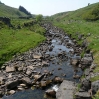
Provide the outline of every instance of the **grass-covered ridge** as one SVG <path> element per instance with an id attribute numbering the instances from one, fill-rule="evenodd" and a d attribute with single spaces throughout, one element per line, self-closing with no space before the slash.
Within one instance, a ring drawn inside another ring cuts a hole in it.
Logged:
<path id="1" fill-rule="evenodd" d="M 8 26 L 1 22 L 2 26 L 0 30 L 0 65 L 1 65 L 5 62 L 11 59 L 13 55 L 15 55 L 17 53 L 21 53 L 26 51 L 37 46 L 38 44 L 44 40 L 45 40 L 45 39 L 44 35 L 43 35 L 45 31 L 39 24 L 35 24 L 28 27 L 24 27 L 22 24 L 27 21 L 28 22 L 30 21 L 28 20 L 17 20 L 14 22 L 12 23 L 17 25 L 16 26 L 20 23 L 21 25 L 21 29 L 13 29 L 8 27 Z"/>
<path id="2" fill-rule="evenodd" d="M 2 3 L 0 3 L 0 17 L 6 17 L 4 16 L 9 17 L 15 17 L 24 16 L 22 17 L 28 16 L 26 14 L 20 11 L 16 8 L 11 7 L 6 5 Z"/>
<path id="3" fill-rule="evenodd" d="M 78 10 L 66 12 L 59 13 L 52 16 L 52 18 L 53 18 L 59 21 L 60 20 L 61 21 L 65 21 L 67 19 L 74 19 L 74 20 L 78 19 L 76 20 L 80 19 L 93 20 L 98 20 L 99 18 L 99 3 L 95 3 L 95 4 L 86 5 L 86 7 L 78 9 Z"/>

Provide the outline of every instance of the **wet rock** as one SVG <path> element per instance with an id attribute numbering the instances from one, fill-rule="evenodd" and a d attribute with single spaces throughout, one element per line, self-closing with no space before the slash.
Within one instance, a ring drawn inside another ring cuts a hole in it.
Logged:
<path id="1" fill-rule="evenodd" d="M 58 70 L 62 70 L 62 68 L 58 68 Z"/>
<path id="2" fill-rule="evenodd" d="M 92 57 L 87 55 L 87 53 L 81 60 L 81 65 L 84 67 L 92 66 L 91 65 L 93 61 Z"/>
<path id="3" fill-rule="evenodd" d="M 77 59 L 71 59 L 70 62 L 70 64 L 75 66 L 79 65 L 79 60 Z"/>
<path id="4" fill-rule="evenodd" d="M 63 81 L 63 79 L 57 76 L 53 79 L 54 84 L 55 83 L 62 83 Z"/>
<path id="5" fill-rule="evenodd" d="M 90 74 L 90 69 L 86 69 L 84 72 L 84 75 L 87 76 Z"/>
<path id="6" fill-rule="evenodd" d="M 4 91 L 1 91 L 0 89 L 0 97 L 2 97 L 4 95 Z M 2 99 L 3 98 L 1 98 L 1 99 Z"/>
<path id="7" fill-rule="evenodd" d="M 52 83 L 52 80 L 46 80 L 46 84 L 49 85 Z"/>
<path id="8" fill-rule="evenodd" d="M 50 72 L 48 70 L 44 70 L 44 73 L 48 74 Z"/>
<path id="9" fill-rule="evenodd" d="M 52 51 L 53 49 L 53 47 L 51 47 L 50 46 L 49 51 Z"/>
<path id="10" fill-rule="evenodd" d="M 7 93 L 10 95 L 16 94 L 15 93 L 16 91 L 15 90 L 11 90 Z"/>
<path id="11" fill-rule="evenodd" d="M 70 43 L 65 44 L 68 46 L 66 47 L 71 47 L 73 45 Z"/>
<path id="12" fill-rule="evenodd" d="M 33 55 L 34 60 L 35 59 L 39 59 L 43 57 L 40 55 Z"/>
<path id="13" fill-rule="evenodd" d="M 80 76 L 78 75 L 73 75 L 73 79 L 80 79 Z"/>
<path id="14" fill-rule="evenodd" d="M 5 80 L 5 77 L 0 77 L 0 85 L 3 85 Z"/>
<path id="15" fill-rule="evenodd" d="M 56 96 L 56 92 L 54 90 L 48 89 L 45 93 L 50 96 L 55 98 Z"/>
<path id="16" fill-rule="evenodd" d="M 23 88 L 18 88 L 19 91 L 23 91 L 25 89 Z"/>
<path id="17" fill-rule="evenodd" d="M 23 67 L 19 67 L 18 70 L 20 72 L 24 71 L 23 70 Z"/>
<path id="18" fill-rule="evenodd" d="M 56 93 L 56 98 L 59 99 L 73 99 L 73 94 L 75 90 L 76 87 L 75 87 L 74 83 L 70 81 L 64 80 L 59 87 L 58 91 Z"/>
<path id="19" fill-rule="evenodd" d="M 92 82 L 92 92 L 95 93 L 99 90 L 99 80 Z"/>
<path id="20" fill-rule="evenodd" d="M 16 87 L 20 84 L 20 80 L 16 80 L 14 81 L 10 81 L 6 83 L 7 90 L 8 89 L 12 89 Z"/>
<path id="21" fill-rule="evenodd" d="M 75 94 L 76 98 L 77 99 L 92 99 L 91 95 L 87 92 L 78 92 Z"/>
<path id="22" fill-rule="evenodd" d="M 31 70 L 27 70 L 26 73 L 26 74 L 30 76 L 32 73 L 32 71 Z"/>
<path id="23" fill-rule="evenodd" d="M 46 87 L 47 86 L 46 81 L 41 81 L 41 83 L 40 84 L 42 88 Z"/>
<path id="24" fill-rule="evenodd" d="M 62 56 L 63 54 L 62 53 L 58 53 L 58 57 Z"/>
<path id="25" fill-rule="evenodd" d="M 34 79 L 37 81 L 42 79 L 44 77 L 44 73 L 43 75 L 34 75 Z"/>
<path id="26" fill-rule="evenodd" d="M 81 88 L 86 91 L 88 91 L 91 87 L 91 81 L 88 79 L 84 78 L 81 82 Z"/>
<path id="27" fill-rule="evenodd" d="M 15 68 L 14 67 L 6 66 L 6 72 L 15 72 Z"/>
<path id="28" fill-rule="evenodd" d="M 20 84 L 20 86 L 25 87 L 26 87 L 26 84 Z"/>
<path id="29" fill-rule="evenodd" d="M 43 61 L 42 64 L 43 67 L 45 67 L 49 66 L 49 63 L 45 61 Z"/>
<path id="30" fill-rule="evenodd" d="M 13 78 L 12 77 L 12 73 L 9 73 L 8 76 L 9 79 Z"/>
<path id="31" fill-rule="evenodd" d="M 96 64 L 92 63 L 92 65 L 90 67 L 90 71 L 92 71 L 96 68 Z"/>
<path id="32" fill-rule="evenodd" d="M 35 70 L 34 69 L 36 68 L 32 66 L 28 66 L 27 69 Z"/>
<path id="33" fill-rule="evenodd" d="M 22 82 L 27 85 L 31 85 L 32 83 L 29 77 L 24 77 L 23 79 L 22 77 Z"/>

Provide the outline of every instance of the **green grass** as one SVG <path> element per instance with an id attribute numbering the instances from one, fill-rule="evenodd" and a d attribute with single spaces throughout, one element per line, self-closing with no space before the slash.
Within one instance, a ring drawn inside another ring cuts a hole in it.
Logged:
<path id="1" fill-rule="evenodd" d="M 99 89 L 93 98 L 94 99 L 99 99 Z"/>
<path id="2" fill-rule="evenodd" d="M 5 62 L 11 59 L 13 55 L 15 55 L 17 53 L 22 53 L 30 49 L 31 48 L 32 48 L 36 47 L 39 43 L 46 39 L 43 34 L 44 34 L 45 30 L 38 24 L 35 24 L 34 26 L 22 28 L 23 29 L 14 29 L 16 30 L 9 28 L 1 22 L 3 24 L 1 29 L 0 30 L 0 65 L 1 65 Z M 20 23 L 22 24 L 21 21 Z"/>
<path id="3" fill-rule="evenodd" d="M 96 76 L 90 79 L 92 82 L 95 81 L 99 80 L 99 76 Z"/>

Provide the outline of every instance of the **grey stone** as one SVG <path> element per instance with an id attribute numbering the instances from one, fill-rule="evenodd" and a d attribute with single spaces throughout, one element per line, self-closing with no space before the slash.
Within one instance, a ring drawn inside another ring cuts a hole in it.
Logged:
<path id="1" fill-rule="evenodd" d="M 73 82 L 64 80 L 61 84 L 57 92 L 56 93 L 56 98 L 59 99 L 73 99 L 73 94 L 76 87 L 74 86 Z"/>
<path id="2" fill-rule="evenodd" d="M 31 70 L 27 70 L 26 73 L 26 74 L 30 76 L 32 73 L 32 71 Z"/>
<path id="3" fill-rule="evenodd" d="M 90 74 L 90 69 L 86 69 L 84 72 L 84 75 L 87 76 Z"/>
<path id="4" fill-rule="evenodd" d="M 38 59 L 39 59 L 43 56 L 39 55 L 33 55 L 33 58 Z"/>
<path id="5" fill-rule="evenodd" d="M 54 90 L 50 89 L 48 89 L 45 93 L 50 96 L 52 97 L 56 97 L 56 92 Z"/>
<path id="6" fill-rule="evenodd" d="M 95 93 L 99 90 L 99 80 L 92 82 L 92 87 L 91 85 L 92 89 L 92 92 Z"/>
<path id="7" fill-rule="evenodd" d="M 92 99 L 90 94 L 87 92 L 78 92 L 75 94 L 76 98 L 77 99 Z"/>
<path id="8" fill-rule="evenodd" d="M 81 84 L 81 88 L 86 91 L 89 91 L 87 90 L 91 89 L 91 81 L 88 79 L 84 78 L 83 80 L 82 78 Z"/>
<path id="9" fill-rule="evenodd" d="M 75 59 L 71 59 L 70 62 L 70 64 L 75 66 L 79 64 L 79 60 Z"/>
<path id="10" fill-rule="evenodd" d="M 19 80 L 14 80 L 16 81 L 10 81 L 6 83 L 6 85 L 8 89 L 12 89 L 18 86 L 20 82 Z"/>
<path id="11" fill-rule="evenodd" d="M 23 80 L 22 81 L 24 84 L 31 85 L 32 83 L 29 77 L 25 77 L 21 79 Z"/>
<path id="12" fill-rule="evenodd" d="M 15 68 L 14 67 L 6 66 L 6 72 L 14 72 L 15 70 Z"/>
<path id="13" fill-rule="evenodd" d="M 15 93 L 17 91 L 13 90 L 11 90 L 7 93 L 11 95 Z"/>

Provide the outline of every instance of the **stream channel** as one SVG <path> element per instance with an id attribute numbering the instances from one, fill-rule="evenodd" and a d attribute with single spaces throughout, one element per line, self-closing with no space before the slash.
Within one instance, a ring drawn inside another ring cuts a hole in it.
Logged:
<path id="1" fill-rule="evenodd" d="M 43 73 L 45 71 L 50 71 L 54 74 L 48 77 L 45 78 L 48 79 L 52 79 L 57 76 L 66 80 L 69 80 L 74 82 L 77 83 L 79 82 L 79 79 L 73 79 L 74 72 L 75 70 L 77 71 L 77 75 L 81 76 L 82 75 L 82 71 L 79 67 L 71 65 L 70 62 L 70 58 L 74 58 L 78 59 L 81 57 L 75 54 L 70 53 L 73 52 L 73 48 L 71 47 L 66 46 L 67 42 L 68 43 L 72 45 L 73 45 L 73 43 L 67 35 L 59 33 L 60 32 L 55 32 L 51 31 L 48 33 L 51 35 L 47 37 L 50 38 L 51 38 L 50 43 L 51 44 L 46 45 L 46 41 L 45 44 L 47 47 L 46 53 L 43 54 L 48 55 L 50 55 L 51 59 L 49 62 L 49 66 L 46 66 L 41 68 L 39 67 L 35 69 L 35 71 Z M 21 91 L 19 91 L 12 95 L 2 97 L 4 98 L 2 99 L 56 99 L 54 98 L 46 97 L 45 95 L 45 91 L 50 88 L 57 90 L 59 86 L 59 84 L 52 83 L 49 87 L 48 85 L 45 89 L 38 88 L 28 89 Z M 37 52 L 35 53 L 41 53 L 39 52 L 41 51 Z M 38 49 L 39 51 L 39 46 Z"/>

